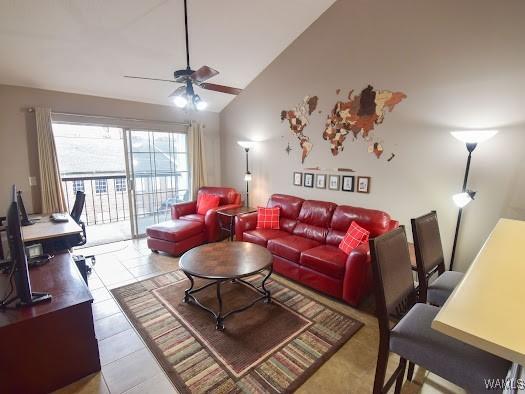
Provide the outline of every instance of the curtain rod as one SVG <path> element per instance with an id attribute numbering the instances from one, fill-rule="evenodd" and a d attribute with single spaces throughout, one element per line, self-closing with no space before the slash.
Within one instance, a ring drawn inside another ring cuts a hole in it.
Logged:
<path id="1" fill-rule="evenodd" d="M 51 113 L 57 115 L 76 116 L 80 117 L 93 118 L 115 120 L 128 121 L 135 122 L 150 123 L 165 124 L 169 125 L 173 124 L 187 126 L 191 126 L 190 122 L 178 122 L 174 121 L 172 122 L 168 121 L 152 120 L 140 119 L 124 117 L 118 117 L 99 115 L 90 115 L 70 113 L 61 112 L 57 112 L 51 111 Z M 27 108 L 28 112 L 33 112 L 35 108 L 29 107 L 31 108 Z"/>

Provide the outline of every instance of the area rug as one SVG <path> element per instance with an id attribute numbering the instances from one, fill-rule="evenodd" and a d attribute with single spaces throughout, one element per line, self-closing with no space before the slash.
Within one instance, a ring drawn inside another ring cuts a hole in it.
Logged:
<path id="1" fill-rule="evenodd" d="M 272 293 L 272 304 L 260 302 L 243 312 L 232 315 L 226 319 L 224 331 L 217 331 L 212 315 L 191 304 L 182 303 L 184 291 L 190 284 L 182 271 L 174 271 L 112 290 L 116 299 L 179 391 L 183 393 L 226 393 L 233 392 L 256 393 L 279 393 L 292 392 L 302 384 L 362 326 L 361 322 L 334 310 L 275 280 L 268 280 L 266 286 Z M 222 286 L 222 296 L 224 312 L 246 305 L 260 295 L 250 287 L 241 283 L 224 282 Z M 218 306 L 214 285 L 196 294 L 201 303 L 216 310 Z M 264 276 L 259 274 L 245 280 L 259 287 Z"/>

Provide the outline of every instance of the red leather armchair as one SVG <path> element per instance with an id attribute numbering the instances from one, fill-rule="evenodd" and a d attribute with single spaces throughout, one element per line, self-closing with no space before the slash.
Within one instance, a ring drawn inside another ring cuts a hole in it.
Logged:
<path id="1" fill-rule="evenodd" d="M 173 205 L 171 211 L 172 219 L 177 220 L 175 219 L 194 221 L 204 223 L 206 230 L 206 236 L 207 242 L 214 242 L 218 240 L 219 234 L 219 228 L 217 218 L 217 211 L 220 209 L 224 209 L 241 207 L 241 195 L 234 188 L 214 187 L 201 187 L 198 192 L 198 196 L 204 193 L 207 194 L 217 195 L 220 199 L 218 208 L 212 209 L 207 212 L 206 215 L 201 215 L 197 213 L 197 200 Z"/>
<path id="2" fill-rule="evenodd" d="M 382 234 L 398 226 L 398 222 L 391 219 L 387 213 L 380 211 L 348 206 L 339 205 L 329 202 L 305 200 L 292 196 L 277 194 L 271 196 L 267 205 L 271 207 L 281 206 L 280 229 L 256 229 L 257 213 L 251 213 L 237 217 L 235 233 L 238 241 L 252 242 L 267 247 L 274 255 L 274 271 L 334 297 L 341 299 L 350 304 L 357 305 L 372 289 L 370 257 L 368 244 L 364 244 L 355 249 L 348 255 L 341 251 L 338 246 L 352 221 L 356 221 L 359 225 L 370 231 L 372 237 Z"/>
<path id="3" fill-rule="evenodd" d="M 174 255 L 178 255 L 194 247 L 207 242 L 214 242 L 219 239 L 220 231 L 216 212 L 220 209 L 241 207 L 241 195 L 234 188 L 216 187 L 203 187 L 198 190 L 198 195 L 205 193 L 219 196 L 219 207 L 208 211 L 205 215 L 197 214 L 197 200 L 173 205 L 171 209 L 172 220 L 154 225 L 147 228 L 148 241 L 148 247 L 155 251 L 162 251 Z"/>

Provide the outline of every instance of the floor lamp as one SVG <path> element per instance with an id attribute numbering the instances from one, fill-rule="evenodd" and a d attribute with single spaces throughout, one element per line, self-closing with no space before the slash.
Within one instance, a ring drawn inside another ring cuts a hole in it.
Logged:
<path id="1" fill-rule="evenodd" d="M 252 175 L 249 169 L 249 152 L 250 148 L 254 147 L 255 143 L 252 141 L 237 141 L 238 145 L 239 145 L 245 149 L 246 155 L 246 169 L 244 177 L 244 181 L 246 182 L 246 198 L 245 203 L 246 207 L 249 207 L 249 181 L 250 183 L 252 179 Z"/>
<path id="2" fill-rule="evenodd" d="M 476 192 L 471 190 L 467 189 L 467 184 L 470 167 L 472 153 L 479 143 L 486 141 L 495 135 L 499 131 L 495 130 L 471 130 L 467 131 L 454 131 L 450 134 L 457 139 L 465 143 L 468 154 L 463 183 L 462 192 L 452 196 L 453 201 L 459 208 L 453 244 L 450 263 L 449 270 L 453 270 L 454 261 L 463 208 L 474 199 Z"/>

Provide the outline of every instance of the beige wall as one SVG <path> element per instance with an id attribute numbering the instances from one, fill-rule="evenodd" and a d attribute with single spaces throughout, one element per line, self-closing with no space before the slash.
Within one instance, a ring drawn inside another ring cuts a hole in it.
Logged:
<path id="1" fill-rule="evenodd" d="M 525 117 L 523 94 L 525 90 L 525 29 L 521 19 L 525 12 L 525 1 L 514 0 L 496 4 L 490 0 L 400 1 L 339 0 L 294 42 L 220 114 L 222 177 L 224 183 L 243 188 L 244 152 L 235 144 L 237 140 L 253 139 L 261 141 L 251 155 L 253 204 L 264 204 L 271 193 L 287 193 L 305 197 L 385 210 L 410 229 L 410 219 L 435 208 L 438 212 L 447 261 L 450 253 L 457 211 L 449 197 L 461 188 L 467 153 L 464 145 L 449 135 L 450 130 L 474 128 L 497 128 L 501 132 L 490 141 L 481 145 L 474 151 L 469 186 L 478 192 L 476 201 L 465 209 L 456 267 L 465 270 L 499 217 L 504 216 L 525 220 L 525 183 L 524 179 Z M 326 117 L 337 99 L 336 89 L 343 89 L 339 97 L 345 97 L 350 89 L 361 90 L 370 82 L 375 88 L 406 92 L 408 98 L 395 108 L 376 129 L 378 138 L 383 141 L 385 152 L 380 161 L 366 152 L 367 144 L 363 141 L 346 141 L 344 151 L 336 157 L 331 156 L 328 143 L 321 138 Z M 358 175 L 372 176 L 372 189 L 369 195 L 292 187 L 292 171 L 302 170 L 299 145 L 279 116 L 281 110 L 291 108 L 306 95 L 318 95 L 321 114 L 313 113 L 310 125 L 303 131 L 315 145 L 303 167 L 352 167 Z M 284 150 L 288 141 L 294 149 L 288 157 Z M 385 161 L 393 151 L 397 156 L 389 163 Z"/>
<path id="2" fill-rule="evenodd" d="M 157 121 L 186 121 L 190 119 L 200 120 L 205 125 L 204 134 L 207 157 L 209 182 L 212 186 L 221 184 L 220 163 L 219 118 L 217 113 L 208 112 L 196 114 L 186 113 L 173 107 L 164 106 L 90 96 L 11 86 L 0 85 L 0 217 L 6 207 L 9 200 L 9 186 L 14 183 L 27 195 L 30 191 L 33 198 L 26 198 L 24 201 L 29 212 L 38 212 L 40 208 L 40 194 L 39 187 L 29 187 L 29 176 L 38 176 L 38 163 L 34 114 L 27 111 L 28 107 L 43 106 L 50 107 L 52 111 L 69 113 L 133 118 Z"/>

